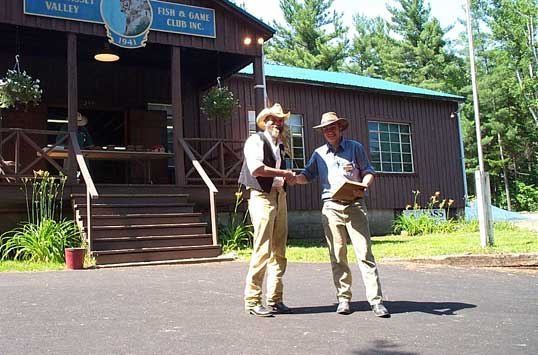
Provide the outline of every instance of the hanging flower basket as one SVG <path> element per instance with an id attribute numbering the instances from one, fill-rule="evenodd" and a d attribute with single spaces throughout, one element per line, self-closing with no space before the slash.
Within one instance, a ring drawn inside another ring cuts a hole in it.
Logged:
<path id="1" fill-rule="evenodd" d="M 24 71 L 21 72 L 19 66 L 18 57 L 17 55 L 15 68 L 11 70 L 8 70 L 4 78 L 0 79 L 0 109 L 16 108 L 18 106 L 38 105 L 41 101 L 42 95 L 42 91 L 39 79 L 34 79 Z"/>
<path id="2" fill-rule="evenodd" d="M 218 118 L 229 119 L 234 109 L 240 106 L 239 101 L 227 87 L 221 87 L 219 77 L 218 80 L 218 87 L 213 87 L 202 97 L 201 104 L 201 110 L 207 117 L 210 120 Z"/>

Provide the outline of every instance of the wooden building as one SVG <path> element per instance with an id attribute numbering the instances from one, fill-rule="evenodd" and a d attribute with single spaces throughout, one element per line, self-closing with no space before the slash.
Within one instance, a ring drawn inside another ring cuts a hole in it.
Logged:
<path id="1" fill-rule="evenodd" d="M 12 68 L 17 54 L 21 68 L 41 81 L 44 93 L 42 105 L 24 110 L 3 110 L 0 131 L 0 215 L 0 229 L 10 228 L 25 215 L 24 200 L 20 192 L 20 177 L 32 175 L 32 170 L 43 169 L 69 176 L 65 198 L 71 200 L 74 218 L 84 229 L 97 264 L 212 257 L 220 253 L 216 232 L 216 212 L 228 210 L 233 201 L 242 160 L 242 144 L 253 128 L 254 117 L 264 106 L 263 43 L 274 34 L 272 29 L 228 1 L 220 0 L 133 0 L 113 2 L 88 1 L 75 3 L 65 0 L 14 0 L 0 3 L 0 74 Z M 363 142 L 381 171 L 368 199 L 374 230 L 382 231 L 393 219 L 394 211 L 403 209 L 412 199 L 411 190 L 418 189 L 426 193 L 437 191 L 456 200 L 455 207 L 463 207 L 463 178 L 457 114 L 459 97 L 351 75 L 266 65 L 267 100 L 281 104 L 292 113 L 291 124 L 294 167 L 299 170 L 316 147 L 322 144 L 322 136 L 310 127 L 319 123 L 322 112 L 335 111 L 351 121 L 347 136 Z M 318 184 L 290 188 L 289 199 L 291 236 L 320 232 Z M 200 111 L 200 99 L 206 90 L 216 84 L 219 76 L 241 101 L 230 120 L 208 120 Z M 88 118 L 87 128 L 94 140 L 92 149 L 79 145 L 77 119 L 80 115 Z M 104 50 L 120 56 L 117 62 L 98 62 L 93 57 Z M 142 14 L 152 20 L 145 23 Z M 137 11 L 127 11 L 137 5 Z"/>

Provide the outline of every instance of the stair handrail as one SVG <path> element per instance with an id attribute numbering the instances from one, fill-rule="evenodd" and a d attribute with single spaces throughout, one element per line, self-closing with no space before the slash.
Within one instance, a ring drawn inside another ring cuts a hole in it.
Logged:
<path id="1" fill-rule="evenodd" d="M 189 146 L 183 138 L 178 137 L 179 142 L 195 168 L 209 190 L 210 204 L 210 210 L 211 224 L 213 245 L 218 245 L 217 226 L 216 219 L 215 194 L 219 191 L 209 177 L 200 163 L 196 158 L 191 150 Z"/>
<path id="2" fill-rule="evenodd" d="M 92 214 L 91 199 L 97 199 L 99 196 L 98 192 L 95 186 L 85 160 L 82 154 L 80 146 L 78 142 L 77 136 L 75 132 L 70 132 L 69 134 L 75 157 L 86 187 L 86 198 L 87 232 L 87 237 L 88 249 L 90 253 L 92 249 L 92 240 L 91 236 L 92 230 Z"/>

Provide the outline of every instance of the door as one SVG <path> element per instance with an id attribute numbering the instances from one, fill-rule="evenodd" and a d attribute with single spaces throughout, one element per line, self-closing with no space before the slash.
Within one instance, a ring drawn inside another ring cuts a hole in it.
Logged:
<path id="1" fill-rule="evenodd" d="M 127 146 L 138 151 L 150 151 L 162 147 L 166 149 L 167 145 L 166 114 L 164 111 L 129 110 L 127 124 Z M 168 163 L 167 159 L 160 159 L 151 161 L 135 162 L 131 162 L 129 172 L 129 183 L 144 183 L 165 184 L 169 183 Z"/>

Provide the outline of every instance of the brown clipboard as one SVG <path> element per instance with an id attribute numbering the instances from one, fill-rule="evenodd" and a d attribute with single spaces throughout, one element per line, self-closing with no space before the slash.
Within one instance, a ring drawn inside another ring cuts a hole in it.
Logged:
<path id="1" fill-rule="evenodd" d="M 352 193 L 355 191 L 362 192 L 360 197 L 364 195 L 364 191 L 367 187 L 367 185 L 360 182 L 350 181 L 345 181 L 334 193 L 331 199 L 350 202 L 356 200 L 358 196 Z"/>

